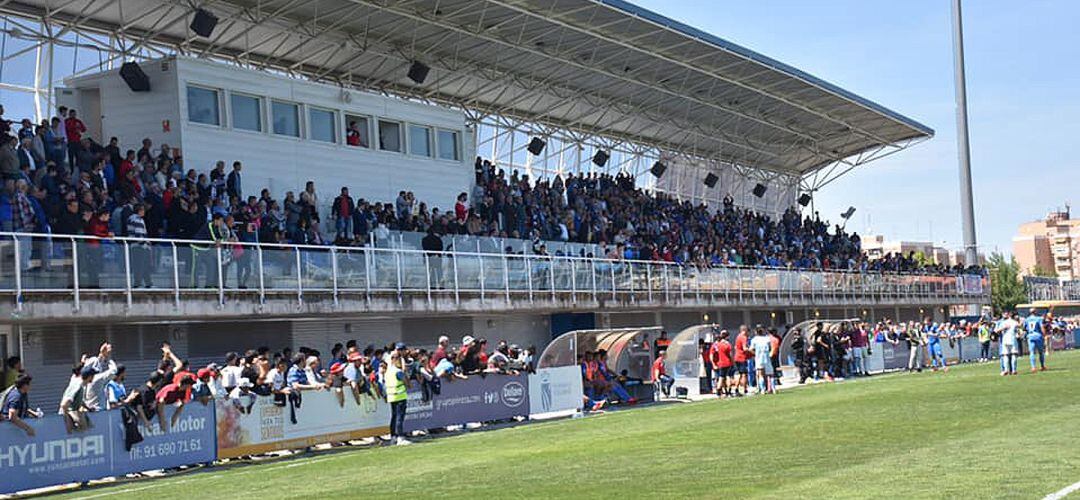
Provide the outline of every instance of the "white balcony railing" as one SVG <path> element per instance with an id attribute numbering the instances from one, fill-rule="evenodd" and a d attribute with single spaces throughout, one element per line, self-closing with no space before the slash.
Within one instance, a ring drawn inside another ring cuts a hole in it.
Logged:
<path id="1" fill-rule="evenodd" d="M 986 302 L 990 290 L 986 278 L 974 275 L 956 276 L 819 271 L 755 267 L 698 267 L 674 263 L 567 256 L 549 256 L 468 252 L 429 252 L 411 249 L 324 246 L 122 238 L 101 239 L 87 236 L 0 233 L 0 294 L 14 294 L 16 309 L 40 296 L 68 295 L 76 311 L 87 293 L 122 295 L 129 304 L 144 297 L 169 295 L 178 305 L 187 296 L 212 297 L 223 305 L 228 300 L 254 300 L 265 302 L 268 296 L 293 295 L 301 303 L 307 298 L 370 298 L 377 295 L 426 298 L 451 296 L 455 300 L 541 300 L 547 298 L 610 300 L 625 298 L 659 304 L 690 298 L 721 298 L 746 303 L 791 299 L 868 301 L 916 298 L 949 301 Z"/>

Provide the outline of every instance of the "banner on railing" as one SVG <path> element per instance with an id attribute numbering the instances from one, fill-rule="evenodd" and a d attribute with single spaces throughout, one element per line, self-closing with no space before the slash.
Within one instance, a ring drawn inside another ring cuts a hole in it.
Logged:
<path id="1" fill-rule="evenodd" d="M 193 404 L 185 406 L 177 423 L 167 432 L 161 432 L 156 423 L 150 429 L 139 425 L 144 439 L 126 450 L 124 426 L 120 410 L 91 413 L 89 417 L 92 427 L 85 431 L 68 433 L 61 415 L 49 415 L 41 419 L 26 420 L 35 430 L 35 437 L 30 437 L 22 430 L 8 423 L 0 424 L 0 472 L 3 476 L 0 486 L 0 492 L 4 494 L 47 486 L 86 481 L 138 472 L 213 461 L 215 457 L 215 417 L 213 405 Z M 168 408 L 168 418 L 176 410 Z"/>
<path id="2" fill-rule="evenodd" d="M 441 381 L 440 393 L 431 397 L 428 401 L 423 401 L 421 392 L 418 388 L 410 390 L 405 422 L 405 431 L 424 430 L 468 423 L 507 419 L 517 416 L 527 416 L 530 411 L 528 383 L 527 376 L 523 374 L 517 375 L 490 374 L 483 376 L 478 374 L 469 376 L 468 380 Z"/>
<path id="3" fill-rule="evenodd" d="M 976 275 L 962 275 L 957 277 L 957 287 L 959 293 L 973 295 L 981 295 L 984 293 L 983 282 L 983 277 Z"/>
<path id="4" fill-rule="evenodd" d="M 563 413 L 581 408 L 582 404 L 583 387 L 580 368 L 576 365 L 537 369 L 536 373 L 528 377 L 529 397 L 529 415 L 535 415 Z"/>
<path id="5" fill-rule="evenodd" d="M 390 414 L 389 407 L 383 399 L 364 394 L 356 396 L 347 387 L 344 391 L 303 391 L 299 398 L 277 400 L 273 397 L 257 396 L 249 407 L 240 400 L 220 400 L 217 406 L 217 438 L 219 458 L 231 458 L 277 450 L 302 448 L 322 443 L 353 440 L 387 433 Z"/>

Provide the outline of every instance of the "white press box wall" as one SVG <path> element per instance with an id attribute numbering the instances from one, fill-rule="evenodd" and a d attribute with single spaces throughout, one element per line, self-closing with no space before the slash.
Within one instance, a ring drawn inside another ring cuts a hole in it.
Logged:
<path id="1" fill-rule="evenodd" d="M 299 195 L 308 179 L 314 181 L 320 198 L 320 212 L 324 214 L 342 186 L 348 186 L 353 197 L 392 204 L 400 190 L 414 191 L 417 199 L 442 210 L 452 210 L 458 192 L 470 192 L 474 181 L 472 160 L 475 156 L 475 136 L 467 127 L 462 111 L 300 80 L 203 60 L 178 57 L 139 63 L 151 81 L 151 92 L 131 92 L 115 70 L 69 80 L 67 86 L 77 89 L 101 87 L 102 137 L 118 136 L 124 149 L 138 149 L 144 136 L 153 140 L 155 148 L 163 142 L 181 148 L 185 168 L 207 173 L 219 159 L 226 162 L 228 172 L 234 159 L 243 162 L 243 194 L 257 196 L 262 188 L 270 188 L 273 197 L 280 200 L 289 189 Z M 365 116 L 372 120 L 369 141 L 377 144 L 376 120 L 383 118 L 402 123 L 403 142 L 410 123 L 459 132 L 460 160 L 453 161 L 344 145 L 345 114 Z M 271 100 L 300 104 L 300 128 L 307 137 L 307 106 L 337 111 L 338 142 L 334 144 L 273 134 L 270 110 Z M 220 126 L 212 126 L 187 120 L 187 85 L 218 90 Z M 232 128 L 230 96 L 234 93 L 262 98 L 262 133 Z"/>

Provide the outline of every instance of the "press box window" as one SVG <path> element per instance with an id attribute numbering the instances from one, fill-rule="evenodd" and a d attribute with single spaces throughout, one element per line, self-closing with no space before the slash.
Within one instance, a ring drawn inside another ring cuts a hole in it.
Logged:
<path id="1" fill-rule="evenodd" d="M 415 125 L 409 125 L 409 150 L 410 154 L 419 156 L 432 157 L 431 146 L 431 128 Z"/>
<path id="2" fill-rule="evenodd" d="M 300 137 L 298 105 L 294 104 L 276 101 L 272 101 L 272 109 L 271 107 L 274 134 L 296 137 Z"/>
<path id="3" fill-rule="evenodd" d="M 309 116 L 309 138 L 316 141 L 332 143 L 336 143 L 336 114 L 332 111 L 315 108 L 309 108 L 308 114 Z"/>
<path id="4" fill-rule="evenodd" d="M 218 126 L 220 125 L 220 112 L 218 100 L 218 91 L 194 86 L 187 86 L 187 95 L 188 119 L 192 122 Z"/>
<path id="5" fill-rule="evenodd" d="M 236 129 L 262 132 L 262 99 L 257 97 L 248 96 L 244 95 L 232 94 L 230 98 L 231 106 L 232 127 Z"/>
<path id="6" fill-rule="evenodd" d="M 441 159 L 459 161 L 461 157 L 459 146 L 459 134 L 457 131 L 439 130 L 437 134 L 437 139 L 438 157 Z"/>
<path id="7" fill-rule="evenodd" d="M 401 142 L 401 126 L 398 122 L 383 121 L 381 119 L 378 123 L 379 127 L 379 139 L 380 149 L 385 151 L 402 152 Z"/>

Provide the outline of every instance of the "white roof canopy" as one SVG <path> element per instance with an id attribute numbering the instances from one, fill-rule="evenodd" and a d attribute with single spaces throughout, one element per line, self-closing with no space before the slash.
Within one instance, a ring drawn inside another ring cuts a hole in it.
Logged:
<path id="1" fill-rule="evenodd" d="M 191 2 L 174 0 L 15 0 L 0 3 L 0 10 L 77 29 L 120 34 L 130 51 L 150 43 L 191 55 L 222 58 L 358 88 L 372 89 L 464 108 L 476 116 L 501 115 L 537 124 L 537 135 L 549 127 L 647 145 L 659 149 L 802 177 L 828 166 L 843 163 L 851 167 L 933 135 L 930 128 L 780 62 L 620 0 L 207 0 L 200 5 L 221 19 L 209 39 L 196 36 L 188 27 L 195 10 Z M 416 84 L 405 76 L 413 59 L 432 68 L 424 84 Z"/>

